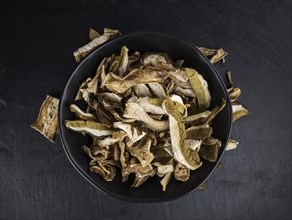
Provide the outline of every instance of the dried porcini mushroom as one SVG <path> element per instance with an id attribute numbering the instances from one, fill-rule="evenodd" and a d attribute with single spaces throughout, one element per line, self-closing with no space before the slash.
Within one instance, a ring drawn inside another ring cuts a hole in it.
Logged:
<path id="1" fill-rule="evenodd" d="M 211 49 L 203 47 L 199 47 L 199 49 L 205 56 L 210 57 L 210 61 L 211 63 L 215 63 L 221 60 L 224 62 L 225 62 L 224 58 L 229 54 L 221 48 L 219 49 Z"/>
<path id="2" fill-rule="evenodd" d="M 59 99 L 55 98 L 51 96 L 47 96 L 44 102 L 42 103 L 37 119 L 35 123 L 30 126 L 39 132 L 49 140 L 54 143 L 56 139 L 56 135 L 58 131 L 58 109 Z"/>
<path id="3" fill-rule="evenodd" d="M 102 35 L 97 36 L 96 32 L 95 34 L 95 38 L 92 35 L 92 30 L 90 33 L 90 38 L 94 38 L 94 39 L 87 44 L 80 48 L 76 51 L 73 54 L 76 60 L 77 63 L 91 51 L 100 45 L 113 38 L 120 35 L 121 34 L 119 30 L 115 30 L 107 28 L 104 29 L 104 34 Z"/>
<path id="4" fill-rule="evenodd" d="M 210 109 L 211 96 L 207 81 L 195 69 L 183 67 L 183 60 L 174 61 L 168 54 L 153 52 L 144 53 L 140 56 L 140 52 L 131 53 L 124 45 L 118 55 L 113 54 L 109 57 L 102 60 L 92 78 L 88 78 L 81 84 L 75 100 L 82 100 L 88 105 L 87 110 L 83 111 L 73 104 L 69 108 L 76 114 L 76 120 L 66 120 L 65 125 L 70 129 L 85 134 L 91 135 L 94 139 L 91 147 L 83 146 L 83 149 L 90 158 L 89 166 L 91 171 L 97 173 L 107 181 L 112 181 L 116 174 L 116 169 L 120 169 L 122 174 L 122 182 L 127 181 L 129 174 L 134 173 L 136 177 L 131 187 L 137 187 L 144 183 L 147 179 L 156 175 L 161 178 L 160 183 L 164 192 L 173 174 L 176 180 L 186 182 L 189 178 L 192 170 L 198 169 L 203 163 L 201 158 L 212 162 L 216 162 L 221 145 L 221 141 L 213 137 L 212 121 L 226 105 L 225 99 L 220 105 Z M 90 38 L 92 42 L 75 52 L 76 61 L 85 55 L 97 45 L 120 34 L 117 30 L 106 29 L 103 36 L 90 28 Z M 233 102 L 240 96 L 240 89 L 235 87 L 231 77 L 231 73 L 228 73 L 228 81 L 230 86 L 228 92 L 233 103 L 234 115 L 234 120 L 244 115 L 242 106 Z M 205 48 L 200 48 L 201 52 L 210 58 L 211 64 L 223 60 L 227 53 L 221 49 L 216 50 Z M 230 140 L 227 149 L 236 148 L 237 142 Z"/>

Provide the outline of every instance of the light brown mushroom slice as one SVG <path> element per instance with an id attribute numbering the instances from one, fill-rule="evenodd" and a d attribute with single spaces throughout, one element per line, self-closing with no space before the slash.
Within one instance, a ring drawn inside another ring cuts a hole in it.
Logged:
<path id="1" fill-rule="evenodd" d="M 134 119 L 138 121 L 143 122 L 146 126 L 148 128 L 153 131 L 162 131 L 167 130 L 169 129 L 169 125 L 168 121 L 158 121 L 151 118 L 144 110 L 139 104 L 135 103 L 127 103 L 126 106 L 126 108 L 123 116 L 126 118 Z"/>
<path id="2" fill-rule="evenodd" d="M 175 103 L 171 100 L 167 99 L 163 102 L 162 106 L 163 108 L 166 112 L 169 117 L 169 128 L 171 140 L 173 154 L 175 159 L 184 165 L 188 168 L 194 170 L 200 167 L 202 163 L 201 162 L 198 154 L 197 151 L 190 149 L 185 141 L 186 137 L 186 134 L 184 125 L 182 122 L 182 115 L 178 110 L 175 105 Z"/>
<path id="3" fill-rule="evenodd" d="M 221 60 L 222 60 L 224 64 L 225 61 L 224 59 L 228 54 L 228 53 L 222 49 L 221 48 L 217 50 L 215 55 L 213 55 L 210 59 L 210 61 L 212 64 L 220 61 Z"/>
<path id="4" fill-rule="evenodd" d="M 228 91 L 231 102 L 235 102 L 241 94 L 241 90 L 239 88 L 235 87 L 233 82 L 232 77 L 231 71 L 227 71 L 227 78 L 229 86 L 230 87 L 226 90 Z"/>
<path id="5" fill-rule="evenodd" d="M 167 94 L 170 95 L 173 91 L 175 84 L 173 80 L 169 80 L 171 81 L 167 84 L 166 89 Z"/>
<path id="6" fill-rule="evenodd" d="M 130 147 L 131 146 L 127 146 L 128 151 L 130 152 L 132 156 L 136 157 L 140 162 L 143 167 L 149 165 L 154 158 L 154 156 L 152 152 L 150 151 L 151 145 L 152 142 L 150 138 L 148 138 L 145 143 L 142 143 L 142 146 L 138 145 Z"/>
<path id="7" fill-rule="evenodd" d="M 218 49 L 211 49 L 203 47 L 199 47 L 200 52 L 204 54 L 206 56 L 211 56 L 215 55 Z"/>
<path id="8" fill-rule="evenodd" d="M 177 110 L 184 116 L 182 117 L 187 117 L 187 107 L 185 106 L 181 97 L 175 94 L 174 94 L 172 95 L 171 95 L 170 99 L 175 103 Z"/>
<path id="9" fill-rule="evenodd" d="M 114 93 L 108 92 L 104 92 L 102 93 L 98 93 L 98 95 L 103 97 L 112 102 L 116 103 L 121 104 L 122 97 Z"/>
<path id="10" fill-rule="evenodd" d="M 125 46 L 124 45 L 121 49 L 118 62 L 116 66 L 115 67 L 115 72 L 117 72 L 119 76 L 123 76 L 125 73 L 129 64 L 129 58 L 128 53 L 129 49 Z"/>
<path id="11" fill-rule="evenodd" d="M 50 96 L 48 94 L 45 100 L 42 104 L 36 121 L 31 125 L 31 127 L 39 132 L 45 137 L 52 142 L 55 143 L 57 132 L 58 134 L 58 111 L 59 99 Z"/>
<path id="12" fill-rule="evenodd" d="M 232 114 L 233 112 L 232 118 L 232 122 L 234 122 L 240 118 L 249 114 L 248 110 L 242 105 L 238 103 L 232 103 Z"/>
<path id="13" fill-rule="evenodd" d="M 105 176 L 103 178 L 107 181 L 112 181 L 116 175 L 116 167 L 115 169 L 116 162 L 113 160 L 99 160 L 98 163 L 99 167 L 105 172 Z"/>
<path id="14" fill-rule="evenodd" d="M 189 169 L 182 164 L 178 162 L 175 164 L 174 171 L 174 178 L 179 181 L 185 182 L 189 179 L 190 175 L 190 169 Z"/>
<path id="15" fill-rule="evenodd" d="M 164 115 L 160 114 L 148 114 L 152 119 L 157 120 L 161 120 Z"/>
<path id="16" fill-rule="evenodd" d="M 136 178 L 138 178 L 134 183 L 132 187 L 137 187 L 141 185 L 147 179 L 155 175 L 155 171 L 152 167 L 151 165 L 143 166 L 139 164 L 133 164 L 135 165 L 130 165 L 126 168 L 126 172 L 129 173 L 135 173 Z M 144 180 L 144 181 L 141 181 L 141 179 Z"/>
<path id="17" fill-rule="evenodd" d="M 109 73 L 107 77 L 105 79 L 104 85 L 106 86 L 108 90 L 119 93 L 123 93 L 127 90 L 135 85 L 156 82 L 161 83 L 167 78 L 167 74 L 163 71 L 157 70 L 150 70 L 142 69 L 144 70 L 134 69 L 127 75 L 123 78 L 121 78 L 112 73 Z"/>
<path id="18" fill-rule="evenodd" d="M 104 29 L 104 34 L 97 37 L 93 40 L 87 44 L 75 51 L 73 54 L 76 60 L 77 63 L 91 51 L 97 47 L 101 44 L 121 34 L 119 30 L 114 30 L 107 28 Z"/>
<path id="19" fill-rule="evenodd" d="M 77 132 L 84 132 L 92 136 L 96 136 L 97 137 L 110 135 L 112 134 L 112 130 L 100 123 L 92 121 L 74 120 L 73 121 L 67 120 L 65 122 L 65 126 L 70 129 Z"/>
<path id="20" fill-rule="evenodd" d="M 215 117 L 225 108 L 226 104 L 226 100 L 223 99 L 222 102 L 223 103 L 219 106 L 217 106 L 211 110 L 211 114 L 205 119 L 204 117 L 203 124 L 206 125 L 210 125 Z"/>
<path id="21" fill-rule="evenodd" d="M 199 139 L 199 140 L 210 137 L 213 131 L 212 127 L 209 127 L 209 125 L 199 125 L 197 126 L 193 126 L 189 127 L 186 131 L 186 138 L 189 139 Z"/>
<path id="22" fill-rule="evenodd" d="M 118 142 L 118 141 L 122 141 L 125 136 L 125 133 L 121 131 L 113 131 L 111 136 L 105 137 L 104 139 L 100 139 L 96 141 L 96 144 L 99 146 L 104 148 L 105 147 L 110 146 Z"/>
<path id="23" fill-rule="evenodd" d="M 133 85 L 133 90 L 134 88 L 135 94 L 139 97 L 152 97 L 152 95 L 148 87 L 144 84 L 138 84 L 134 86 Z"/>
<path id="24" fill-rule="evenodd" d="M 216 162 L 219 152 L 221 145 L 221 141 L 212 137 L 211 137 L 203 140 L 200 148 L 199 153 L 200 157 L 211 162 Z"/>
<path id="25" fill-rule="evenodd" d="M 174 86 L 174 92 L 177 94 L 186 96 L 195 98 L 196 96 L 196 95 L 193 89 L 191 88 L 183 88 L 179 86 L 175 85 L 177 86 Z"/>
<path id="26" fill-rule="evenodd" d="M 197 114 L 191 115 L 189 116 L 184 118 L 183 121 L 184 122 L 190 122 L 195 121 L 201 118 L 208 118 L 206 117 L 210 116 L 211 112 L 208 110 L 205 111 Z"/>
<path id="27" fill-rule="evenodd" d="M 75 113 L 75 115 L 77 119 L 86 120 L 96 121 L 98 119 L 90 113 L 86 113 L 80 109 L 77 105 L 73 104 L 71 104 L 70 107 L 70 111 L 74 113 Z"/>
<path id="28" fill-rule="evenodd" d="M 229 139 L 226 147 L 226 150 L 231 150 L 236 149 L 238 144 L 239 144 L 239 142 L 235 140 Z"/>
<path id="29" fill-rule="evenodd" d="M 187 146 L 191 149 L 194 150 L 199 151 L 202 141 L 200 140 L 186 139 L 185 141 Z"/>
<path id="30" fill-rule="evenodd" d="M 160 177 L 161 177 L 167 173 L 169 173 L 170 171 L 170 173 L 174 171 L 174 168 L 173 163 L 174 165 L 173 159 L 170 160 L 166 162 L 168 163 L 162 164 L 164 163 L 156 162 L 152 163 L 152 165 L 157 167 L 157 173 L 159 176 Z"/>
<path id="31" fill-rule="evenodd" d="M 134 102 L 138 103 L 141 108 L 142 106 L 142 108 L 145 112 L 153 114 L 164 115 L 165 113 L 165 112 L 162 107 L 162 105 L 163 99 L 157 98 L 141 97 L 143 98 L 139 98 L 134 101 L 130 100 L 127 101 L 130 102 Z"/>
<path id="32" fill-rule="evenodd" d="M 114 128 L 118 128 L 122 130 L 126 133 L 130 140 L 132 145 L 143 138 L 146 134 L 143 130 L 142 133 L 138 128 L 134 127 L 131 125 L 126 123 L 120 122 L 114 122 L 113 125 Z"/>
<path id="33" fill-rule="evenodd" d="M 105 109 L 101 108 L 101 106 L 98 107 L 100 108 L 98 108 L 94 111 L 96 111 L 96 114 L 100 122 L 109 128 L 112 127 L 112 121 L 111 123 L 112 118 L 111 116 Z"/>
<path id="34" fill-rule="evenodd" d="M 100 35 L 97 31 L 92 28 L 89 28 L 89 40 L 92 41 L 98 37 L 100 37 Z"/>
<path id="35" fill-rule="evenodd" d="M 199 106 L 200 109 L 203 110 L 207 109 L 210 105 L 211 97 L 208 87 L 208 83 L 207 82 L 203 77 L 203 76 L 198 73 L 195 69 L 187 68 L 186 67 L 186 72 L 188 76 L 190 83 L 197 97 L 198 102 Z"/>
<path id="36" fill-rule="evenodd" d="M 241 90 L 238 88 L 234 88 L 229 94 L 229 95 L 231 102 L 235 102 L 241 94 Z"/>
<path id="37" fill-rule="evenodd" d="M 87 78 L 87 79 L 83 81 L 78 90 L 76 95 L 75 100 L 79 100 L 83 99 L 83 94 L 86 88 L 87 88 L 87 84 L 90 80 L 91 82 L 91 78 Z M 88 95 L 87 93 L 87 95 L 86 98 Z"/>
<path id="38" fill-rule="evenodd" d="M 141 58 L 141 62 L 144 66 L 148 65 L 157 66 L 157 64 L 162 63 L 172 63 L 172 59 L 168 54 L 164 53 L 147 52 L 146 54 L 145 52 Z"/>
<path id="39" fill-rule="evenodd" d="M 232 75 L 231 71 L 227 71 L 226 75 L 227 73 L 227 79 L 229 86 L 229 88 L 227 90 L 229 94 L 234 88 L 234 83 L 232 79 Z"/>
<path id="40" fill-rule="evenodd" d="M 172 172 L 168 172 L 170 173 L 166 173 L 160 182 L 161 186 L 162 186 L 162 190 L 165 191 L 166 191 L 167 187 L 168 184 L 172 176 Z"/>
<path id="41" fill-rule="evenodd" d="M 114 144 L 113 161 L 114 160 L 115 161 L 119 161 L 120 159 L 120 152 L 119 147 L 117 142 L 116 144 Z"/>
<path id="42" fill-rule="evenodd" d="M 164 86 L 159 83 L 149 83 L 148 85 L 150 88 L 155 97 L 161 98 L 165 98 L 167 96 L 166 92 L 166 88 L 165 90 Z"/>

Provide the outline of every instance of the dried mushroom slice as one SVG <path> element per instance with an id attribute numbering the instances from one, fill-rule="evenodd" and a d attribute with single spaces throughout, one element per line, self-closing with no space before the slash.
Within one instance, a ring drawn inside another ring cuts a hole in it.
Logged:
<path id="1" fill-rule="evenodd" d="M 134 86 L 133 87 L 134 91 L 137 96 L 140 97 L 152 97 L 152 95 L 148 87 L 144 84 L 138 84 Z"/>
<path id="2" fill-rule="evenodd" d="M 234 84 L 232 80 L 232 76 L 231 71 L 227 71 L 227 79 L 229 84 L 229 88 L 226 90 L 228 91 L 231 102 L 235 102 L 241 94 L 241 90 L 239 88 L 235 87 L 234 88 Z"/>
<path id="3" fill-rule="evenodd" d="M 189 179 L 190 175 L 190 169 L 189 169 L 185 166 L 182 164 L 178 162 L 177 162 L 174 168 L 174 178 L 179 181 L 185 182 Z"/>
<path id="4" fill-rule="evenodd" d="M 129 62 L 129 58 L 128 53 L 129 49 L 127 47 L 123 46 L 121 50 L 118 62 L 115 69 L 115 72 L 117 72 L 119 76 L 123 76 L 125 73 L 127 69 Z"/>
<path id="5" fill-rule="evenodd" d="M 203 47 L 199 47 L 199 49 L 205 56 L 210 57 L 211 55 L 210 61 L 211 63 L 215 63 L 221 60 L 223 60 L 224 63 L 224 59 L 228 54 L 227 52 L 220 48 L 221 49 L 211 49 Z"/>
<path id="6" fill-rule="evenodd" d="M 207 83 L 205 79 L 195 70 L 190 68 L 186 68 L 186 72 L 188 76 L 190 83 L 197 97 L 198 103 L 201 110 L 207 109 L 210 105 L 211 98 Z"/>
<path id="7" fill-rule="evenodd" d="M 168 172 L 170 173 L 166 173 L 163 178 L 160 182 L 161 186 L 162 186 L 162 190 L 165 191 L 166 191 L 167 187 L 168 184 L 172 176 L 172 172 Z"/>
<path id="8" fill-rule="evenodd" d="M 106 126 L 100 123 L 92 121 L 74 120 L 73 121 L 67 120 L 65 122 L 65 126 L 70 129 L 77 132 L 83 132 L 88 134 L 94 137 L 97 137 L 111 135 L 113 131 Z"/>
<path id="9" fill-rule="evenodd" d="M 129 147 L 131 146 L 127 146 L 128 151 L 130 152 L 132 156 L 136 157 L 140 162 L 143 167 L 149 165 L 154 158 L 154 156 L 152 152 L 150 150 L 152 141 L 149 137 L 144 144 L 143 142 L 135 146 Z"/>
<path id="10" fill-rule="evenodd" d="M 175 103 L 171 100 L 167 99 L 163 102 L 162 106 L 165 111 L 169 117 L 169 128 L 173 153 L 176 160 L 184 165 L 188 168 L 194 170 L 200 167 L 202 163 L 201 162 L 197 151 L 190 149 L 185 141 L 186 135 L 184 124 L 182 122 L 182 115 L 178 110 L 175 105 Z"/>
<path id="11" fill-rule="evenodd" d="M 190 122 L 195 121 L 201 118 L 207 118 L 211 113 L 211 112 L 207 110 L 205 111 L 197 114 L 191 115 L 189 116 L 184 118 L 183 121 L 184 122 Z"/>
<path id="12" fill-rule="evenodd" d="M 90 52 L 97 47 L 107 41 L 121 34 L 119 30 L 114 30 L 107 28 L 104 29 L 104 34 L 97 37 L 93 40 L 87 44 L 80 48 L 76 51 L 73 54 L 76 60 L 76 62 L 78 62 Z"/>
<path id="13" fill-rule="evenodd" d="M 155 97 L 161 98 L 165 98 L 167 96 L 166 92 L 166 88 L 165 90 L 164 86 L 159 83 L 149 83 L 148 85 L 150 88 Z"/>
<path id="14" fill-rule="evenodd" d="M 155 175 L 155 171 L 152 167 L 151 165 L 143 166 L 139 164 L 133 164 L 135 165 L 131 165 L 126 168 L 126 172 L 129 173 L 135 173 L 136 178 L 134 183 L 133 183 L 132 187 L 137 187 L 139 186 L 146 181 L 149 177 L 153 177 Z"/>
<path id="15" fill-rule="evenodd" d="M 45 137 L 52 142 L 55 143 L 56 137 L 57 132 L 58 134 L 58 109 L 59 99 L 53 97 L 48 95 L 43 103 L 42 103 L 37 119 L 34 124 L 31 125 L 31 127 L 39 132 Z"/>
<path id="16" fill-rule="evenodd" d="M 71 104 L 70 107 L 70 111 L 74 113 L 75 113 L 76 118 L 81 120 L 90 121 L 95 121 L 97 120 L 95 116 L 94 116 L 90 113 L 86 113 L 80 109 L 77 105 L 73 104 Z"/>
<path id="17" fill-rule="evenodd" d="M 127 103 L 126 106 L 126 108 L 123 115 L 125 118 L 134 119 L 138 121 L 143 122 L 146 126 L 148 128 L 153 131 L 161 131 L 168 130 L 169 126 L 169 125 L 168 121 L 158 121 L 151 118 L 144 110 L 139 104 L 135 103 Z"/>
<path id="18" fill-rule="evenodd" d="M 200 148 L 202 141 L 200 140 L 186 139 L 185 141 L 187 146 L 191 149 L 198 152 Z"/>
<path id="19" fill-rule="evenodd" d="M 210 125 L 215 117 L 217 116 L 219 112 L 220 112 L 225 108 L 226 104 L 226 100 L 223 99 L 222 102 L 221 106 L 217 106 L 211 110 L 211 114 L 205 119 L 207 120 L 203 120 L 204 125 Z"/>
<path id="20" fill-rule="evenodd" d="M 89 28 L 89 40 L 92 41 L 98 37 L 100 37 L 100 35 L 97 31 L 92 28 Z"/>
<path id="21" fill-rule="evenodd" d="M 212 131 L 213 133 L 212 127 L 209 127 L 209 125 L 199 125 L 197 126 L 193 126 L 189 127 L 186 131 L 186 138 L 189 139 L 196 139 L 201 140 L 206 138 L 211 137 Z"/>
<path id="22" fill-rule="evenodd" d="M 123 140 L 125 136 L 126 136 L 124 132 L 120 131 L 113 131 L 111 136 L 105 137 L 104 139 L 100 139 L 96 141 L 96 144 L 100 147 L 107 147 L 112 145 L 118 142 L 119 141 Z"/>
<path id="23" fill-rule="evenodd" d="M 232 122 L 234 122 L 240 118 L 249 114 L 248 110 L 242 105 L 238 103 L 232 103 L 232 110 L 233 114 L 232 118 Z"/>
<path id="24" fill-rule="evenodd" d="M 113 160 L 101 160 L 96 163 L 99 165 L 94 165 L 89 168 L 91 172 L 94 172 L 100 175 L 104 178 L 104 180 L 108 181 L 112 181 L 114 178 L 116 174 L 116 167 L 115 169 L 116 162 Z"/>
<path id="25" fill-rule="evenodd" d="M 216 54 L 217 50 L 218 49 L 211 49 L 203 47 L 199 47 L 200 52 L 204 54 L 206 56 L 212 56 Z"/>
<path id="26" fill-rule="evenodd" d="M 120 129 L 126 133 L 130 141 L 130 144 L 128 141 L 128 145 L 132 145 L 136 142 L 142 139 L 146 134 L 144 131 L 141 131 L 137 128 L 129 124 L 121 122 L 114 122 L 113 125 L 114 128 L 116 128 Z"/>
<path id="27" fill-rule="evenodd" d="M 143 108 L 144 111 L 148 113 L 160 115 L 164 115 L 165 113 L 165 112 L 162 107 L 162 105 L 163 99 L 157 98 L 142 97 L 137 99 L 128 100 L 128 102 L 131 102 L 138 103 L 141 108 Z"/>
<path id="28" fill-rule="evenodd" d="M 199 153 L 200 157 L 204 158 L 204 159 L 209 161 L 212 162 L 216 162 L 221 145 L 221 141 L 218 139 L 216 139 L 211 137 L 203 140 L 200 148 Z"/>
<path id="29" fill-rule="evenodd" d="M 116 74 L 111 73 L 106 77 L 104 83 L 107 89 L 111 91 L 119 93 L 123 93 L 127 91 L 127 90 L 135 85 L 148 83 L 157 82 L 161 83 L 166 79 L 167 75 L 165 72 L 158 70 L 149 70 L 145 69 L 141 70 L 137 69 L 135 69 L 132 71 L 127 75 L 123 78 L 120 77 L 115 75 Z"/>
<path id="30" fill-rule="evenodd" d="M 228 55 L 228 53 L 222 49 L 221 48 L 217 50 L 215 55 L 211 57 L 210 61 L 212 64 L 220 61 L 221 59 L 224 63 L 225 62 L 224 58 Z"/>
<path id="31" fill-rule="evenodd" d="M 196 95 L 193 89 L 189 88 L 184 88 L 176 85 L 175 87 L 174 85 L 174 92 L 180 95 L 191 97 L 195 98 L 196 96 Z"/>
<path id="32" fill-rule="evenodd" d="M 156 66 L 160 63 L 172 63 L 173 61 L 171 57 L 168 54 L 164 53 L 147 52 L 146 54 L 145 52 L 141 58 L 141 63 L 145 66 L 149 65 Z"/>
<path id="33" fill-rule="evenodd" d="M 238 144 L 239 144 L 239 142 L 235 140 L 229 139 L 226 147 L 226 150 L 231 150 L 236 149 Z"/>

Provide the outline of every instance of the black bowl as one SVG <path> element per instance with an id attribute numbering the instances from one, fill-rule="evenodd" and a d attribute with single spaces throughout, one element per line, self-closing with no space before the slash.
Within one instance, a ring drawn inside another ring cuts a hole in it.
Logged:
<path id="1" fill-rule="evenodd" d="M 138 202 L 157 202 L 173 200 L 183 196 L 194 190 L 203 183 L 216 167 L 225 149 L 231 129 L 231 106 L 228 94 L 223 82 L 218 73 L 208 60 L 194 45 L 176 37 L 167 34 L 155 32 L 144 31 L 121 36 L 102 45 L 88 55 L 77 67 L 69 79 L 65 87 L 59 106 L 59 123 L 61 140 L 65 151 L 72 164 L 79 173 L 89 182 L 104 193 L 124 200 Z M 213 163 L 203 160 L 203 164 L 199 169 L 192 171 L 189 180 L 185 183 L 176 181 L 173 177 L 170 182 L 165 193 L 161 190 L 160 178 L 156 177 L 148 179 L 144 184 L 137 188 L 130 188 L 133 181 L 133 177 L 126 182 L 122 183 L 119 169 L 113 182 L 106 182 L 98 175 L 89 171 L 89 159 L 80 147 L 85 144 L 89 145 L 89 138 L 69 130 L 64 126 L 63 121 L 66 120 L 74 119 L 74 115 L 69 110 L 70 104 L 74 103 L 75 96 L 80 84 L 89 76 L 94 74 L 98 65 L 104 57 L 107 57 L 114 53 L 118 54 L 123 45 L 127 46 L 132 51 L 146 52 L 149 51 L 166 52 L 175 59 L 184 59 L 184 66 L 195 68 L 207 80 L 211 94 L 211 108 L 222 103 L 222 97 L 227 101 L 227 105 L 223 111 L 221 111 L 213 122 L 214 137 L 218 138 L 222 141 L 222 145 L 217 162 Z"/>

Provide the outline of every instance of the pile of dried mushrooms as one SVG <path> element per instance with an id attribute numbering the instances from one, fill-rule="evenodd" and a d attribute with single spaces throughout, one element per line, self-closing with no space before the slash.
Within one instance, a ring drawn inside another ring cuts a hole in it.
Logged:
<path id="1" fill-rule="evenodd" d="M 212 121 L 227 103 L 222 99 L 222 104 L 209 110 L 211 98 L 207 81 L 195 69 L 183 67 L 183 60 L 174 60 L 166 53 L 149 52 L 141 54 L 137 51 L 132 52 L 124 45 L 119 54 L 104 58 L 98 67 L 94 76 L 86 79 L 80 86 L 75 100 L 81 100 L 87 104 L 87 108 L 82 110 L 75 104 L 70 104 L 70 111 L 75 114 L 77 120 L 68 120 L 64 122 L 67 128 L 85 135 L 89 135 L 93 138 L 91 146 L 81 146 L 90 159 L 89 166 L 90 171 L 97 173 L 107 181 L 111 181 L 115 178 L 117 170 L 121 171 L 123 182 L 128 180 L 129 174 L 135 174 L 135 179 L 131 187 L 138 187 L 149 178 L 156 175 L 161 178 L 162 191 L 165 191 L 172 176 L 177 180 L 185 182 L 189 179 L 191 170 L 197 170 L 202 164 L 202 158 L 211 162 L 216 162 L 221 145 L 221 140 L 212 137 Z M 52 141 L 54 141 L 57 130 L 56 122 L 57 118 L 58 99 L 48 96 L 42 107 L 37 121 L 32 127 L 38 130 Z M 103 36 L 91 28 L 89 32 L 90 42 L 73 53 L 77 62 L 100 44 L 121 34 L 118 30 L 105 28 Z M 231 72 L 228 72 L 227 77 L 230 86 L 228 90 L 232 102 L 233 116 L 233 121 L 249 113 L 241 104 L 235 102 L 241 93 L 240 89 L 235 87 L 231 77 Z M 209 58 L 212 63 L 224 60 L 227 54 L 223 49 L 217 50 L 200 47 L 200 51 Z M 227 151 L 236 148 L 238 141 L 230 140 L 227 146 Z M 55 108 L 51 111 L 51 106 L 55 103 Z M 53 129 L 49 129 L 51 121 L 53 125 Z M 55 131 L 54 135 L 51 130 Z"/>

